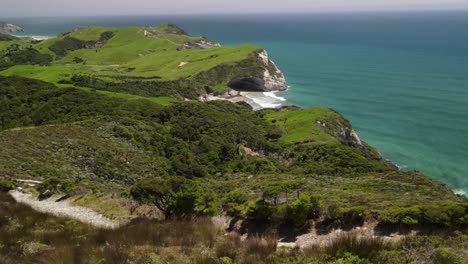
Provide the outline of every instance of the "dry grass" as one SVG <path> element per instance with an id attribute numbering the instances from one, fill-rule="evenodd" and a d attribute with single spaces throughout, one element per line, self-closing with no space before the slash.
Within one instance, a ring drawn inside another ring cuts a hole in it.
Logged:
<path id="1" fill-rule="evenodd" d="M 323 250 L 329 255 L 334 256 L 344 252 L 348 252 L 360 257 L 364 258 L 368 258 L 377 252 L 386 248 L 390 246 L 380 237 L 361 236 L 355 233 L 351 232 L 347 232 L 341 234 L 328 244 Z"/>

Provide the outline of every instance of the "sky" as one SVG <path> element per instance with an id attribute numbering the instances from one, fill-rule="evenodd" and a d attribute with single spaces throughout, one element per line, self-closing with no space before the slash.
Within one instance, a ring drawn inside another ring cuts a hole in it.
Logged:
<path id="1" fill-rule="evenodd" d="M 57 16 L 110 15 L 140 15 L 163 14 L 190 14 L 263 13 L 298 13 L 366 11 L 437 10 L 468 9 L 468 0 L 0 0 L 0 17 L 31 16 Z"/>

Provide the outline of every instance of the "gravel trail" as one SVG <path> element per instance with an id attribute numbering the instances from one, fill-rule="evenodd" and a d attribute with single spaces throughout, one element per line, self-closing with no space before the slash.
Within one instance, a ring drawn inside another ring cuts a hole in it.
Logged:
<path id="1" fill-rule="evenodd" d="M 70 205 L 67 201 L 56 202 L 54 198 L 49 199 L 40 201 L 35 198 L 30 194 L 27 194 L 14 190 L 9 192 L 9 193 L 17 202 L 25 204 L 29 206 L 33 209 L 40 212 L 47 213 L 57 216 L 63 217 L 67 217 L 92 225 L 96 227 L 107 229 L 114 229 L 119 226 L 114 222 L 100 214 L 88 208 Z"/>

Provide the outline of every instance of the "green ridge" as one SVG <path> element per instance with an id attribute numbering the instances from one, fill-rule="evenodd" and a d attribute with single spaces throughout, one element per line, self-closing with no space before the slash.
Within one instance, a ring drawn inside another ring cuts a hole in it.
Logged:
<path id="1" fill-rule="evenodd" d="M 17 65 L 0 73 L 9 76 L 14 75 L 39 79 L 59 85 L 65 82 L 79 86 L 114 92 L 120 92 L 124 90 L 114 87 L 114 83 L 122 83 L 134 86 L 141 82 L 146 82 L 154 93 L 143 92 L 133 89 L 124 92 L 146 96 L 163 95 L 177 98 L 186 97 L 195 98 L 207 91 L 204 90 L 223 92 L 227 90 L 227 82 L 234 77 L 230 72 L 234 67 L 236 74 L 243 76 L 261 76 L 264 70 L 250 67 L 245 65 L 262 65 L 259 59 L 250 59 L 262 49 L 253 45 L 244 45 L 236 47 L 223 46 L 206 49 L 199 49 L 177 50 L 185 43 L 191 43 L 206 39 L 202 37 L 191 37 L 182 30 L 173 25 L 166 24 L 158 27 L 135 27 L 119 28 L 89 27 L 70 32 L 63 33 L 57 38 L 45 40 L 37 44 L 24 42 L 41 53 L 51 55 L 54 59 L 48 67 L 42 67 L 35 65 Z M 160 89 L 166 81 L 188 82 L 189 88 L 194 92 L 186 92 L 180 91 L 174 94 Z M 99 85 L 88 81 L 77 82 L 72 80 L 72 76 L 91 76 L 98 81 Z M 210 74 L 210 80 L 206 80 L 205 72 L 209 72 L 213 69 L 222 65 L 230 66 L 217 71 L 216 75 Z M 6 49 L 12 42 L 0 44 L 0 51 Z M 244 60 L 248 63 L 238 64 Z M 101 38 L 107 33 L 105 40 Z M 144 32 L 150 32 L 147 37 Z M 201 74 L 204 78 L 197 78 Z"/>

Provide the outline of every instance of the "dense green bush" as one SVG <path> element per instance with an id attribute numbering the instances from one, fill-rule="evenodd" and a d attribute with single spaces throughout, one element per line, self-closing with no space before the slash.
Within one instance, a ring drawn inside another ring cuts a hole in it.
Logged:
<path id="1" fill-rule="evenodd" d="M 344 175 L 353 175 L 372 171 L 379 172 L 389 171 L 391 169 L 381 162 L 380 158 L 372 157 L 368 157 L 368 154 L 365 150 L 342 144 L 337 145 L 321 145 L 311 146 L 309 145 L 299 146 L 295 148 L 295 166 L 300 167 L 305 173 L 313 174 Z"/>
<path id="2" fill-rule="evenodd" d="M 435 224 L 449 226 L 468 225 L 468 205 L 465 203 L 447 203 L 437 206 L 433 205 L 417 206 L 406 208 L 392 208 L 381 212 L 380 220 L 384 223 L 391 224 L 413 225 L 422 224 Z"/>
<path id="3" fill-rule="evenodd" d="M 262 200 L 258 200 L 253 204 L 249 206 L 248 210 L 246 215 L 248 219 L 255 222 L 264 223 L 271 223 L 272 217 L 276 209 L 273 205 L 269 204 Z"/>
<path id="4" fill-rule="evenodd" d="M 62 193 L 68 195 L 68 194 L 72 194 L 77 191 L 78 187 L 78 186 L 77 182 L 74 182 L 69 179 L 60 179 L 56 177 L 51 177 L 44 180 L 39 186 L 38 184 L 37 190 L 41 193 L 48 191 L 52 194 L 57 193 Z"/>
<path id="5" fill-rule="evenodd" d="M 366 218 L 366 208 L 363 206 L 356 206 L 347 209 L 342 212 L 342 214 L 341 219 L 343 224 L 356 225 L 358 225 L 363 224 Z"/>
<path id="6" fill-rule="evenodd" d="M 311 201 L 311 197 L 307 194 L 303 193 L 299 199 L 287 205 L 286 216 L 286 222 L 292 224 L 297 227 L 301 227 L 312 217 L 313 209 L 313 205 Z"/>
<path id="7" fill-rule="evenodd" d="M 100 90 L 115 92 L 122 92 L 136 95 L 157 97 L 164 96 L 182 99 L 183 98 L 197 99 L 200 96 L 201 92 L 194 87 L 191 87 L 188 81 L 184 80 L 166 81 L 157 81 L 141 79 L 132 79 L 128 78 L 113 82 L 103 80 L 95 76 L 89 75 L 73 75 L 70 82 L 75 85 L 84 87 L 88 87 Z"/>
<path id="8" fill-rule="evenodd" d="M 56 41 L 51 45 L 50 44 L 49 50 L 50 50 L 59 56 L 63 57 L 69 52 L 76 50 L 89 48 L 93 48 L 101 46 L 108 40 L 113 37 L 114 33 L 110 31 L 102 33 L 99 40 L 95 41 L 86 41 L 71 37 L 67 35 L 60 39 Z"/>
<path id="9" fill-rule="evenodd" d="M 15 184 L 10 181 L 9 181 L 5 179 L 0 179 L 0 192 L 6 192 L 11 190 L 15 188 Z"/>
<path id="10" fill-rule="evenodd" d="M 242 215 L 245 209 L 246 204 L 248 200 L 248 197 L 246 193 L 236 189 L 226 194 L 223 199 L 223 205 L 226 211 L 226 212 L 229 216 L 238 217 Z"/>
<path id="11" fill-rule="evenodd" d="M 247 219 L 251 221 L 262 222 L 268 223 L 279 226 L 284 224 L 299 228 L 307 224 L 308 220 L 318 217 L 322 209 L 321 197 L 317 195 L 311 195 L 307 193 L 302 193 L 299 198 L 291 201 L 287 201 L 281 204 L 277 204 L 266 201 L 265 199 L 259 200 L 254 204 L 250 205 L 247 212 Z M 283 185 L 272 185 L 268 187 L 267 192 L 269 192 L 273 195 L 278 195 L 282 191 L 281 186 L 285 186 L 284 182 Z M 265 191 L 264 196 L 265 198 Z"/>
<path id="12" fill-rule="evenodd" d="M 51 56 L 47 54 L 43 54 L 39 52 L 31 47 L 22 47 L 18 44 L 14 44 L 4 50 L 0 52 L 0 70 L 16 65 L 23 65 L 27 64 L 38 65 L 49 65 L 53 60 Z"/>

